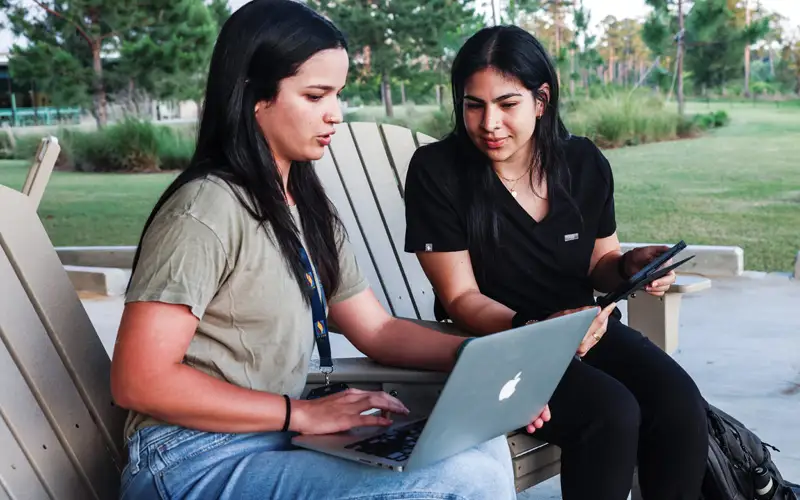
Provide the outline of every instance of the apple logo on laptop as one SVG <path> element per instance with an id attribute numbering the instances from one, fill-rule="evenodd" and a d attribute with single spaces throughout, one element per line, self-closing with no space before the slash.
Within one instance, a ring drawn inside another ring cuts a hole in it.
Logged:
<path id="1" fill-rule="evenodd" d="M 521 371 L 516 374 L 514 378 L 505 383 L 500 392 L 498 397 L 499 401 L 502 401 L 509 398 L 513 395 L 516 390 L 516 385 L 520 382 L 521 378 Z"/>

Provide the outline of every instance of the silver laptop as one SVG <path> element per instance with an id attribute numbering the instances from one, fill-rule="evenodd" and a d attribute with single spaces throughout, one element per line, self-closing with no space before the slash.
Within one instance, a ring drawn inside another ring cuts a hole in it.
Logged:
<path id="1" fill-rule="evenodd" d="M 389 427 L 363 427 L 340 433 L 324 435 L 303 435 L 293 438 L 294 445 L 370 465 L 398 471 L 408 471 L 420 468 L 527 425 L 545 407 L 599 310 L 595 308 L 572 314 L 475 339 L 465 347 L 428 418 L 406 419 L 393 415 L 394 424 Z"/>

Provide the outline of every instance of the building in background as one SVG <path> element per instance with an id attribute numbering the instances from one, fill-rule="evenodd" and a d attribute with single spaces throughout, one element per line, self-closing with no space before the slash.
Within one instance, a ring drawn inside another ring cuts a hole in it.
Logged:
<path id="1" fill-rule="evenodd" d="M 9 71 L 9 53 L 0 53 L 0 126 L 49 125 L 67 123 L 76 123 L 80 121 L 81 109 L 77 107 L 63 108 L 51 108 L 47 95 L 36 90 L 35 81 L 25 85 L 14 82 Z"/>

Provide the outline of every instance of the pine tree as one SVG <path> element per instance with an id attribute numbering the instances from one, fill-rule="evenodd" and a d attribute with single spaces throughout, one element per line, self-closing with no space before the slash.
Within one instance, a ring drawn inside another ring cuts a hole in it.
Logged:
<path id="1" fill-rule="evenodd" d="M 194 63 L 203 58 L 192 55 L 195 50 L 203 54 L 208 44 L 212 44 L 215 24 L 202 0 L 180 0 L 172 3 L 155 0 L 31 0 L 37 7 L 31 8 L 20 0 L 0 0 L 0 5 L 7 13 L 12 33 L 28 40 L 29 45 L 12 47 L 9 65 L 13 77 L 21 81 L 36 81 L 38 89 L 47 93 L 55 104 L 89 106 L 99 128 L 107 124 L 107 105 L 109 96 L 130 85 L 131 81 L 155 81 L 154 77 L 142 76 L 150 69 L 155 75 L 173 65 L 175 80 L 180 82 L 185 72 L 196 73 L 199 69 Z M 147 67 L 142 60 L 126 60 L 125 57 L 140 57 L 144 46 L 151 42 L 162 45 L 159 49 L 162 53 L 176 55 L 171 61 L 165 56 L 155 58 L 156 50 L 148 50 Z M 161 33 L 157 41 L 153 39 L 153 33 Z M 140 41 L 149 36 L 150 42 Z"/>
<path id="2" fill-rule="evenodd" d="M 120 44 L 120 60 L 117 70 L 119 77 L 127 80 L 128 86 L 134 86 L 151 97 L 162 100 L 190 100 L 199 101 L 203 93 L 206 75 L 214 43 L 220 27 L 211 9 L 198 0 L 173 0 L 165 3 L 157 24 L 132 30 L 129 37 Z M 224 10 L 218 13 L 224 16 Z"/>
<path id="3" fill-rule="evenodd" d="M 642 32 L 642 38 L 652 53 L 656 56 L 666 55 L 672 51 L 674 46 L 677 46 L 675 57 L 675 68 L 674 79 L 677 86 L 676 91 L 678 111 L 682 117 L 684 113 L 684 79 L 683 70 L 685 54 L 685 14 L 690 5 L 689 0 L 644 0 L 654 9 L 645 22 Z"/>
<path id="4" fill-rule="evenodd" d="M 432 0 L 424 2 L 417 0 L 309 0 L 308 5 L 330 18 L 346 34 L 356 75 L 379 75 L 381 83 L 381 91 L 387 116 L 392 117 L 394 113 L 391 94 L 391 82 L 393 73 L 419 67 L 443 56 L 445 35 L 456 31 L 463 25 L 473 23 L 475 15 L 471 5 L 459 0 Z"/>
<path id="5" fill-rule="evenodd" d="M 697 0 L 687 19 L 687 31 L 686 42 L 687 46 L 686 65 L 692 73 L 692 78 L 696 86 L 705 90 L 716 87 L 720 87 L 741 75 L 744 64 L 744 49 L 746 45 L 754 43 L 764 36 L 768 30 L 768 23 L 763 20 L 752 22 L 747 25 L 737 20 L 736 7 L 725 0 Z"/>

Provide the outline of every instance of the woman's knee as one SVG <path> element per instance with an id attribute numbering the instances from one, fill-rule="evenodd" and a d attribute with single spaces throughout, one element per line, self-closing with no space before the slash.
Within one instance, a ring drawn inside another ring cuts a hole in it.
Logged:
<path id="1" fill-rule="evenodd" d="M 621 384 L 618 384 L 613 391 L 609 391 L 605 396 L 605 404 L 600 408 L 595 420 L 601 431 L 620 443 L 629 441 L 633 446 L 637 442 L 641 421 L 641 409 L 636 397 Z"/>
<path id="2" fill-rule="evenodd" d="M 658 397 L 649 404 L 655 404 L 653 411 L 657 420 L 664 424 L 668 424 L 673 427 L 677 426 L 692 427 L 701 427 L 705 430 L 706 414 L 706 404 L 696 384 L 682 368 L 678 368 L 669 378 L 661 381 Z"/>
<path id="3" fill-rule="evenodd" d="M 686 373 L 677 380 L 674 380 L 668 390 L 664 390 L 661 397 L 655 401 L 656 407 L 647 413 L 652 413 L 650 425 L 654 432 L 660 436 L 660 440 L 683 443 L 688 446 L 690 442 L 697 445 L 688 447 L 703 451 L 707 445 L 707 424 L 706 403 L 697 387 Z"/>
<path id="4" fill-rule="evenodd" d="M 457 494 L 459 498 L 471 499 L 515 499 L 514 478 L 510 452 L 505 435 L 486 442 L 442 462 L 440 471 L 435 471 L 439 481 L 446 481 L 449 485 L 447 489 Z"/>

